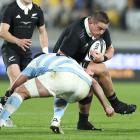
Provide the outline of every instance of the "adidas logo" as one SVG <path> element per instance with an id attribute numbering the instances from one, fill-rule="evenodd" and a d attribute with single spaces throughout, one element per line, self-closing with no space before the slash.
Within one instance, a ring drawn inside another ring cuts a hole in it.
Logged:
<path id="1" fill-rule="evenodd" d="M 21 18 L 20 15 L 17 15 L 16 18 Z"/>

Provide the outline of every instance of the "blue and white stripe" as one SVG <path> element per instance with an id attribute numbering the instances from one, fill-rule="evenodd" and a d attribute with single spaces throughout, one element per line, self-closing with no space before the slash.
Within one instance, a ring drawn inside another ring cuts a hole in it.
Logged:
<path id="1" fill-rule="evenodd" d="M 31 61 L 27 67 L 23 70 L 22 74 L 23 74 L 29 77 L 35 77 L 45 73 L 45 72 L 49 71 L 66 72 L 71 72 L 77 75 L 87 82 L 90 86 L 91 85 L 92 79 L 83 69 L 75 60 L 69 57 L 64 56 L 60 55 L 62 56 L 57 56 L 57 55 L 53 53 L 48 55 L 44 54 Z"/>

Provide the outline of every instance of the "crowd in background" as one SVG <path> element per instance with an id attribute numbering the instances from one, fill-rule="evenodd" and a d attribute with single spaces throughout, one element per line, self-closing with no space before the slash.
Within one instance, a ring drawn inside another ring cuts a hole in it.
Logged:
<path id="1" fill-rule="evenodd" d="M 111 23 L 112 27 L 119 28 L 123 29 L 121 30 L 126 30 L 130 29 L 132 30 L 136 30 L 140 29 L 140 0 L 120 0 L 122 1 L 116 0 L 105 0 L 107 1 L 101 0 L 33 0 L 33 2 L 39 5 L 40 5 L 44 12 L 45 18 L 46 23 L 47 27 L 65 27 L 66 25 L 79 18 L 82 17 L 89 15 L 89 16 L 92 15 L 93 12 L 97 10 L 105 10 L 108 14 L 111 21 Z M 15 1 L 13 0 L 0 0 L 0 12 L 2 15 L 2 12 L 7 4 L 10 2 Z"/>

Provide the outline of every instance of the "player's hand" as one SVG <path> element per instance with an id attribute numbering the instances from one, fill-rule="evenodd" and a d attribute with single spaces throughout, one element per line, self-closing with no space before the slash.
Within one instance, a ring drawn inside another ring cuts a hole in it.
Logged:
<path id="1" fill-rule="evenodd" d="M 27 51 L 25 50 L 31 46 L 31 39 L 17 39 L 16 45 L 17 44 L 23 51 Z"/>
<path id="2" fill-rule="evenodd" d="M 103 109 L 105 110 L 107 116 L 110 117 L 112 117 L 114 114 L 114 109 L 110 106 L 109 105 Z"/>
<path id="3" fill-rule="evenodd" d="M 98 53 L 95 51 L 91 51 L 91 53 L 90 53 L 93 57 L 93 62 L 95 62 L 99 63 L 104 61 L 104 55 L 102 53 Z"/>

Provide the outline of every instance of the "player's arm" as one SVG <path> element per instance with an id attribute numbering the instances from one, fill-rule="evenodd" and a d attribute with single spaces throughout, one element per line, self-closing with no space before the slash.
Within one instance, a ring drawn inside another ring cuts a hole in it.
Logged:
<path id="1" fill-rule="evenodd" d="M 104 58 L 105 60 L 103 61 L 106 61 L 112 58 L 114 54 L 114 49 L 112 43 L 107 49 L 105 55 L 104 53 Z"/>
<path id="2" fill-rule="evenodd" d="M 16 44 L 20 47 L 21 47 L 25 52 L 27 47 L 28 49 L 31 44 L 31 40 L 29 39 L 20 39 L 12 35 L 9 31 L 10 25 L 7 23 L 1 23 L 0 28 L 0 37 L 9 42 Z"/>
<path id="3" fill-rule="evenodd" d="M 12 85 L 10 89 L 12 91 L 16 90 L 14 89 L 18 87 L 27 81 L 29 78 L 28 76 L 22 74 L 21 73 Z"/>
<path id="4" fill-rule="evenodd" d="M 106 42 L 106 51 L 104 55 L 104 61 L 106 61 L 112 58 L 114 54 L 114 50 L 113 45 L 111 39 L 109 30 L 106 30 L 104 36 L 105 37 L 103 37 Z"/>
<path id="5" fill-rule="evenodd" d="M 114 111 L 114 110 L 107 102 L 103 91 L 101 87 L 96 80 L 93 79 L 92 85 L 95 96 L 96 95 L 99 100 L 105 111 L 107 116 L 109 116 L 109 117 L 113 115 Z"/>
<path id="6" fill-rule="evenodd" d="M 27 80 L 32 78 L 36 76 L 36 71 L 37 67 L 36 60 L 39 58 L 34 58 L 36 59 L 33 59 L 21 73 L 17 78 L 10 88 L 10 91 L 14 91 L 14 89 L 18 87 L 27 81 Z"/>
<path id="7" fill-rule="evenodd" d="M 48 53 L 48 37 L 47 32 L 45 26 L 45 24 L 43 25 L 39 27 L 38 26 L 39 35 L 40 43 L 42 50 L 44 53 Z"/>
<path id="8" fill-rule="evenodd" d="M 94 56 L 94 61 L 95 63 L 99 63 L 104 62 L 112 58 L 114 54 L 114 49 L 112 45 L 110 45 L 107 49 L 104 55 L 101 53 L 96 53 L 96 51 L 91 51 L 91 55 Z"/>

